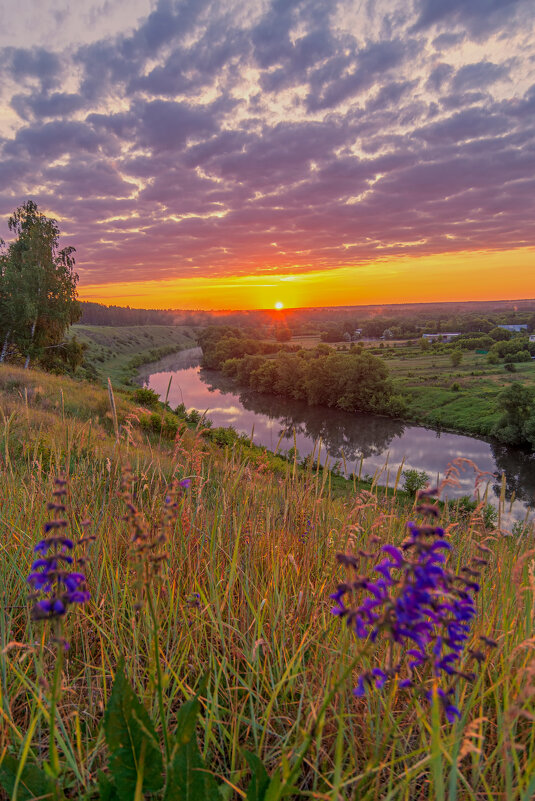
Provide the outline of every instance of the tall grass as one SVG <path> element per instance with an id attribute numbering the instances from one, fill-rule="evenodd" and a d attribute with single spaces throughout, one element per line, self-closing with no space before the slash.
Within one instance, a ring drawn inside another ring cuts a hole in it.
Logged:
<path id="1" fill-rule="evenodd" d="M 0 463 L 1 598 L 0 627 L 0 761 L 6 752 L 37 761 L 47 752 L 49 708 L 46 687 L 52 676 L 54 653 L 39 624 L 30 619 L 26 581 L 34 545 L 40 537 L 55 473 L 62 469 L 69 481 L 68 513 L 73 532 L 82 533 L 81 522 L 89 517 L 96 541 L 89 546 L 88 582 L 93 600 L 68 618 L 66 632 L 71 646 L 64 663 L 61 699 L 57 714 L 58 745 L 69 797 L 85 798 L 106 755 L 101 723 L 117 664 L 123 656 L 130 681 L 151 712 L 157 714 L 156 677 L 148 610 L 136 610 L 135 574 L 128 556 L 131 543 L 119 489 L 127 463 L 134 473 L 136 505 L 150 526 L 160 518 L 166 486 L 172 477 L 193 479 L 179 504 L 168 545 L 168 563 L 157 591 L 167 724 L 172 728 L 179 706 L 199 688 L 203 675 L 201 743 L 210 770 L 227 783 L 227 798 L 241 798 L 249 771 L 243 749 L 256 752 L 273 772 L 291 761 L 307 733 L 314 733 L 292 797 L 323 799 L 506 799 L 528 801 L 535 792 L 535 667 L 533 625 L 535 597 L 535 553 L 531 534 L 513 540 L 485 530 L 472 521 L 459 522 L 450 508 L 443 520 L 455 549 L 455 559 L 461 565 L 477 540 L 493 551 L 482 577 L 474 636 L 491 635 L 499 645 L 477 672 L 477 680 L 460 688 L 461 721 L 451 725 L 432 715 L 432 707 L 410 702 L 394 685 L 359 699 L 351 694 L 359 673 L 384 659 L 356 641 L 331 615 L 329 595 L 343 576 L 334 553 L 366 548 L 372 536 L 398 544 L 404 537 L 407 510 L 399 497 L 357 492 L 334 498 L 316 468 L 276 476 L 235 449 L 222 451 L 207 445 L 199 432 L 187 432 L 171 444 L 145 441 L 139 432 L 116 442 L 112 420 L 102 411 L 107 392 L 63 381 L 64 420 L 57 379 L 7 369 L 1 372 Z M 356 663 L 323 716 L 317 717 L 323 701 L 353 659 Z M 117 402 L 120 425 L 134 412 L 121 397 Z"/>

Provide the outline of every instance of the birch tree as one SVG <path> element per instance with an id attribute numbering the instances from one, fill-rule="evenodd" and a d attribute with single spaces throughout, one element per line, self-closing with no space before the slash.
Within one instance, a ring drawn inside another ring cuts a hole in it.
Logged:
<path id="1" fill-rule="evenodd" d="M 0 261 L 0 362 L 4 360 L 10 346 L 15 346 L 18 352 L 26 357 L 25 367 L 29 366 L 31 360 L 38 360 L 45 348 L 61 344 L 67 327 L 77 320 L 80 315 L 76 294 L 77 275 L 74 271 L 74 247 L 59 249 L 59 228 L 56 221 L 40 212 L 35 202 L 28 200 L 16 210 L 8 222 L 9 230 L 16 236 L 3 252 Z"/>

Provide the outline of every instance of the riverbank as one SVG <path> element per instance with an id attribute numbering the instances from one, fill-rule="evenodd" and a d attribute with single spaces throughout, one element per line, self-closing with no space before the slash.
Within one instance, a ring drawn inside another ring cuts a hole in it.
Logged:
<path id="1" fill-rule="evenodd" d="M 272 451 L 287 452 L 297 447 L 299 462 L 312 454 L 317 460 L 317 447 L 321 442 L 321 461 L 329 454 L 330 465 L 343 474 L 353 473 L 375 484 L 393 486 L 398 468 L 425 471 L 434 483 L 438 476 L 443 476 L 448 464 L 461 455 L 471 460 L 488 473 L 481 489 L 490 481 L 488 500 L 500 511 L 503 526 L 511 531 L 515 522 L 523 520 L 535 497 L 535 460 L 533 456 L 491 440 L 442 432 L 427 427 L 378 416 L 310 406 L 304 402 L 237 387 L 235 381 L 220 372 L 198 368 L 200 349 L 193 349 L 143 367 L 142 380 L 162 398 L 168 397 L 172 409 L 183 404 L 185 410 L 195 409 L 211 419 L 221 441 L 225 441 L 225 431 L 233 431 Z M 457 498 L 472 493 L 471 470 L 459 476 L 459 487 L 449 489 L 450 497 Z M 502 499 L 501 474 L 506 476 L 505 494 Z"/>
<path id="2" fill-rule="evenodd" d="M 495 434 L 502 415 L 498 403 L 498 397 L 501 391 L 517 381 L 528 387 L 535 388 L 535 362 L 530 362 L 514 364 L 514 372 L 507 371 L 503 364 L 494 365 L 488 363 L 486 355 L 467 351 L 463 352 L 461 365 L 451 365 L 451 353 L 423 353 L 414 348 L 408 348 L 400 352 L 393 348 L 386 348 L 380 353 L 387 365 L 397 390 L 401 392 L 407 404 L 407 411 L 403 418 L 416 423 L 470 435 L 490 437 Z"/>
<path id="3" fill-rule="evenodd" d="M 87 378 L 106 382 L 109 377 L 115 387 L 130 387 L 135 381 L 138 368 L 144 364 L 153 362 L 167 355 L 192 347 L 196 344 L 196 328 L 188 326 L 162 325 L 118 326 L 97 326 L 76 324 L 71 327 L 70 333 L 87 346 L 84 361 L 84 371 Z"/>
<path id="4" fill-rule="evenodd" d="M 250 335 L 239 337 L 212 329 L 202 334 L 203 362 L 209 368 L 220 370 L 256 392 L 274 392 L 281 396 L 305 400 L 309 404 L 331 409 L 340 408 L 355 412 L 370 412 L 439 429 L 483 437 L 495 436 L 502 441 L 527 447 L 534 444 L 530 432 L 535 422 L 522 417 L 520 425 L 501 425 L 504 412 L 500 405 L 500 392 L 517 383 L 535 393 L 535 363 L 526 349 L 501 361 L 495 347 L 522 348 L 528 337 L 493 344 L 490 351 L 464 348 L 439 342 L 431 344 L 426 340 L 402 342 L 367 341 L 349 344 L 334 342 L 332 346 L 312 340 L 302 348 L 303 338 L 280 343 L 273 339 L 256 339 Z"/>

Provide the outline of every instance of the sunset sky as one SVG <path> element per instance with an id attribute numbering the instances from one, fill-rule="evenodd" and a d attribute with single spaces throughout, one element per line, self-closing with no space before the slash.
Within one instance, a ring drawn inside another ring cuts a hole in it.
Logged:
<path id="1" fill-rule="evenodd" d="M 1 94 L 0 121 L 0 235 L 9 240 L 6 217 L 28 197 L 60 222 L 63 244 L 76 246 L 80 298 L 140 307 L 187 308 L 243 308 L 348 304 L 535 297 L 535 3 L 531 0 L 125 0 L 18 0 L 16 5 L 0 0 L 3 24 L 0 30 Z"/>

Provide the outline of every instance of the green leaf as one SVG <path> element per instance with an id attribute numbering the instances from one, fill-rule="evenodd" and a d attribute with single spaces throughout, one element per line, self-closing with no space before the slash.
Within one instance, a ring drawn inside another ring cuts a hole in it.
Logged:
<path id="1" fill-rule="evenodd" d="M 194 737 L 197 720 L 201 705 L 197 696 L 190 701 L 183 704 L 178 711 L 177 716 L 177 723 L 175 737 L 178 745 L 185 745 Z"/>
<path id="2" fill-rule="evenodd" d="M 113 781 L 103 772 L 99 772 L 98 777 L 99 801 L 118 801 L 119 797 Z"/>
<path id="3" fill-rule="evenodd" d="M 281 775 L 278 768 L 272 776 L 264 796 L 264 801 L 278 801 L 282 797 L 281 792 L 281 786 L 282 782 Z"/>
<path id="4" fill-rule="evenodd" d="M 224 782 L 218 786 L 219 797 L 219 801 L 233 801 L 235 798 L 235 794 L 233 786 Z"/>
<path id="5" fill-rule="evenodd" d="M 117 671 L 113 688 L 104 716 L 104 728 L 106 740 L 110 754 L 109 768 L 116 788 L 119 801 L 132 801 L 139 780 L 143 792 L 157 792 L 163 785 L 163 767 L 161 751 L 153 725 L 145 708 L 137 698 L 127 680 L 122 663 Z"/>
<path id="6" fill-rule="evenodd" d="M 173 755 L 168 772 L 167 784 L 164 801 L 220 801 L 220 796 L 217 784 L 211 774 L 207 771 L 198 748 L 196 737 L 194 732 L 192 738 L 184 744 L 177 747 Z"/>
<path id="7" fill-rule="evenodd" d="M 0 784 L 4 789 L 11 800 L 13 796 L 16 783 L 17 785 L 17 801 L 33 801 L 37 800 L 44 801 L 53 798 L 53 783 L 43 770 L 36 765 L 28 764 L 24 765 L 17 783 L 20 761 L 9 755 L 5 755 L 0 765 Z"/>
<path id="8" fill-rule="evenodd" d="M 244 756 L 248 764 L 252 774 L 251 780 L 248 787 L 246 797 L 247 801 L 264 801 L 267 788 L 270 782 L 270 779 L 264 765 L 260 759 L 256 754 L 249 752 L 244 752 Z"/>

